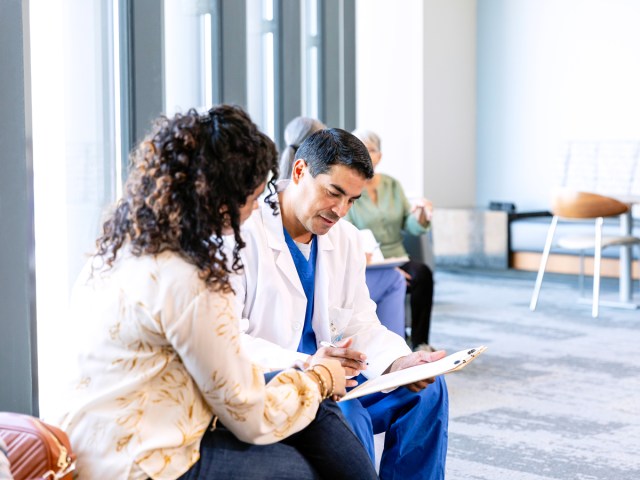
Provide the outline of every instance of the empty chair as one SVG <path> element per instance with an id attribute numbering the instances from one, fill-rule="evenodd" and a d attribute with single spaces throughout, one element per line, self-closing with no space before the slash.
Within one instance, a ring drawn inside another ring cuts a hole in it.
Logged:
<path id="1" fill-rule="evenodd" d="M 592 314 L 594 318 L 598 316 L 599 307 L 600 270 L 602 249 L 612 246 L 623 246 L 640 245 L 640 238 L 625 235 L 607 236 L 602 236 L 602 227 L 605 217 L 618 216 L 628 211 L 629 207 L 616 199 L 593 193 L 569 191 L 563 190 L 554 196 L 552 207 L 553 217 L 549 229 L 530 305 L 531 311 L 535 310 L 550 250 L 554 243 L 554 235 L 559 219 L 576 220 L 593 219 L 595 223 L 595 230 L 594 235 L 575 235 L 560 237 L 555 243 L 555 247 L 572 250 L 579 250 L 583 255 L 586 250 L 594 249 L 594 264 Z"/>

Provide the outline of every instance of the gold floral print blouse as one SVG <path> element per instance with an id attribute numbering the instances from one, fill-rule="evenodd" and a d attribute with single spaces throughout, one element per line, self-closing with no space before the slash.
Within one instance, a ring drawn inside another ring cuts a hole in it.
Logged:
<path id="1" fill-rule="evenodd" d="M 136 257 L 123 253 L 113 268 L 95 272 L 91 277 L 88 264 L 74 287 L 71 304 L 75 346 L 78 350 L 77 372 L 71 386 L 60 425 L 67 431 L 78 457 L 79 479 L 120 479 L 133 478 L 176 479 L 198 460 L 200 439 L 215 414 L 242 441 L 258 444 L 274 443 L 304 428 L 314 417 L 321 399 L 317 385 L 306 374 L 294 369 L 283 372 L 265 386 L 263 370 L 250 362 L 240 346 L 237 318 L 234 313 L 232 297 L 206 288 L 195 267 L 174 252 L 165 252 L 155 256 Z"/>

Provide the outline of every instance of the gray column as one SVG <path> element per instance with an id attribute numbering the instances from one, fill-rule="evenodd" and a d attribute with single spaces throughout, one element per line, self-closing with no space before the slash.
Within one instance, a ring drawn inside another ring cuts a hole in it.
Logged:
<path id="1" fill-rule="evenodd" d="M 322 4 L 321 34 L 322 40 L 321 54 L 322 58 L 321 109 L 322 120 L 329 126 L 343 128 L 349 131 L 355 129 L 355 0 L 324 0 Z"/>
<path id="2" fill-rule="evenodd" d="M 121 8 L 122 14 L 126 15 L 126 29 L 123 33 L 127 47 L 126 58 L 127 64 L 126 69 L 129 75 L 123 90 L 128 101 L 127 109 L 129 129 L 127 152 L 150 131 L 151 121 L 164 112 L 163 39 L 163 2 L 156 0 L 127 0 L 127 8 Z"/>
<path id="3" fill-rule="evenodd" d="M 0 244 L 0 324 L 2 331 L 0 338 L 0 410 L 13 411 L 37 415 L 38 410 L 34 238 L 32 145 L 29 41 L 29 2 L 25 0 L 2 0 L 0 4 L 0 46 L 0 108 L 4 114 L 0 116 Z"/>
<path id="4" fill-rule="evenodd" d="M 301 80 L 302 76 L 301 47 L 301 0 L 283 0 L 279 20 L 281 33 L 279 47 L 280 69 L 280 80 L 279 117 L 276 122 L 276 142 L 280 148 L 284 148 L 284 129 L 289 121 L 302 113 L 302 99 Z"/>
<path id="5" fill-rule="evenodd" d="M 221 33 L 220 37 L 221 41 L 221 96 L 220 100 L 224 103 L 237 104 L 247 109 L 246 49 L 246 6 L 244 1 L 232 0 L 221 0 Z"/>

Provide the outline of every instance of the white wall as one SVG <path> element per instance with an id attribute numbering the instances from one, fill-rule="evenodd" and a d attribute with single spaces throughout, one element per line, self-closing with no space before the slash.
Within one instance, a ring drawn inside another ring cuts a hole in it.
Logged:
<path id="1" fill-rule="evenodd" d="M 434 203 L 435 207 L 469 207 L 475 205 L 476 189 L 476 0 L 425 0 L 424 5 L 424 128 L 423 132 L 425 173 L 424 177 L 425 193 Z"/>
<path id="2" fill-rule="evenodd" d="M 436 206 L 465 206 L 474 204 L 475 195 L 475 0 L 358 0 L 356 4 L 357 86 L 356 118 L 358 127 L 376 131 L 382 138 L 383 160 L 378 170 L 398 178 L 402 183 L 409 197 L 428 196 Z"/>
<path id="3" fill-rule="evenodd" d="M 640 56 L 637 48 L 640 43 L 640 30 L 636 27 L 640 12 L 640 2 L 631 0 L 483 0 L 478 3 L 478 188 L 477 203 L 484 206 L 491 200 L 514 201 L 519 210 L 548 208 L 551 191 L 558 181 L 554 175 L 563 142 L 573 140 L 640 140 Z"/>
<path id="4" fill-rule="evenodd" d="M 424 149 L 423 140 L 423 24 L 423 0 L 401 0 L 402 8 L 398 8 L 399 2 L 391 0 L 356 0 L 356 127 L 372 130 L 381 135 L 383 156 L 379 170 L 401 180 L 408 197 L 423 196 Z"/>

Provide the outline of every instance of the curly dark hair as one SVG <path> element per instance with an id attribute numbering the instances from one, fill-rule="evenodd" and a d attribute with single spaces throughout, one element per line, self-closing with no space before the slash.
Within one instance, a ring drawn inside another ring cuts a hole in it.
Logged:
<path id="1" fill-rule="evenodd" d="M 121 247 L 127 243 L 133 255 L 156 254 L 166 250 L 178 252 L 199 269 L 201 277 L 207 285 L 217 290 L 230 291 L 229 274 L 243 269 L 239 253 L 245 245 L 240 235 L 240 209 L 258 186 L 267 181 L 268 195 L 265 200 L 275 212 L 277 207 L 273 199 L 278 171 L 278 158 L 275 144 L 267 135 L 263 134 L 240 107 L 221 105 L 211 109 L 205 114 L 199 114 L 194 110 L 169 118 L 162 116 L 155 121 L 153 130 L 132 153 L 130 171 L 124 190 L 123 198 L 118 201 L 113 212 L 103 224 L 103 234 L 97 240 L 97 257 L 101 257 L 108 267 L 112 266 Z M 235 240 L 231 270 L 223 248 L 223 229 L 233 228 Z"/>

